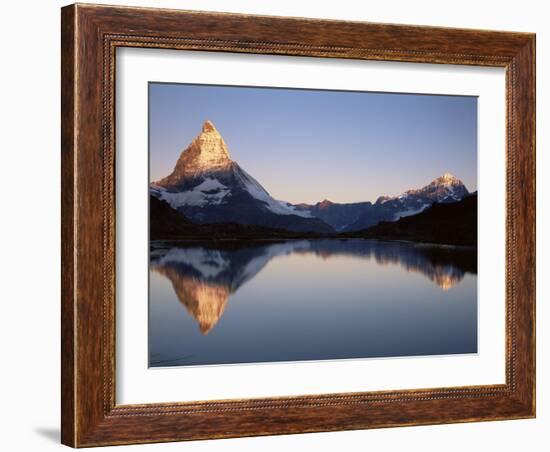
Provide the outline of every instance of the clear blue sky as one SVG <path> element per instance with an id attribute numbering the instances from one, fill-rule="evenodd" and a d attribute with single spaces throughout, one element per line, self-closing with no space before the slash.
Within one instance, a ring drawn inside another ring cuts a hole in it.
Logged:
<path id="1" fill-rule="evenodd" d="M 157 180 L 170 173 L 180 154 L 200 131 L 204 120 L 210 119 L 226 141 L 232 159 L 259 181 L 273 197 L 294 203 L 305 202 L 311 203 L 327 199 L 338 202 L 374 201 L 379 195 L 396 195 L 408 189 L 422 186 L 446 172 L 450 172 L 462 180 L 470 191 L 477 190 L 477 97 L 285 89 L 149 83 L 149 99 L 150 181 Z"/>

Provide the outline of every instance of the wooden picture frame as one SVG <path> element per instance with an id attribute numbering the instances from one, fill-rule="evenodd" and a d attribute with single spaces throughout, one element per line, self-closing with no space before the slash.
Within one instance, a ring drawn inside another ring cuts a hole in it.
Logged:
<path id="1" fill-rule="evenodd" d="M 75 4 L 62 8 L 62 407 L 62 443 L 77 447 L 312 432 L 445 423 L 530 418 L 535 416 L 535 34 L 258 16 Z M 506 71 L 506 384 L 500 385 L 444 388 L 200 402 L 181 402 L 141 405 L 116 405 L 115 400 L 115 122 L 115 50 L 119 47 L 138 47 L 373 60 L 503 67 Z"/>

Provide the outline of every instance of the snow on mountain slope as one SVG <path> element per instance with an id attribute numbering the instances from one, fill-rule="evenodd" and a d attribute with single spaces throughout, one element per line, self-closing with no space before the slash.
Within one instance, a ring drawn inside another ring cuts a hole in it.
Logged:
<path id="1" fill-rule="evenodd" d="M 217 205 L 221 204 L 226 196 L 230 193 L 230 189 L 221 183 L 216 179 L 207 177 L 198 185 L 189 190 L 178 192 L 170 192 L 161 187 L 152 186 L 151 193 L 168 203 L 172 207 L 176 209 L 185 205 L 196 206 Z"/>
<path id="2" fill-rule="evenodd" d="M 469 193 L 462 181 L 448 172 L 435 179 L 427 185 L 419 189 L 411 189 L 397 196 L 393 197 L 384 196 L 378 199 L 377 203 L 385 204 L 390 201 L 397 200 L 404 201 L 424 198 L 433 202 L 451 202 L 460 200 Z"/>
<path id="3" fill-rule="evenodd" d="M 435 179 L 425 186 L 418 189 L 410 189 L 399 195 L 395 196 L 380 196 L 372 207 L 353 223 L 346 228 L 347 231 L 351 231 L 360 230 L 374 225 L 382 221 L 396 221 L 401 218 L 418 214 L 422 212 L 435 203 L 449 203 L 459 201 L 470 194 L 461 180 L 449 173 L 444 173 L 443 175 Z"/>
<path id="4" fill-rule="evenodd" d="M 393 221 L 396 221 L 404 217 L 415 215 L 421 212 L 427 208 L 430 207 L 431 203 L 426 203 L 422 205 L 418 208 L 405 210 L 396 212 L 394 215 Z"/>
<path id="5" fill-rule="evenodd" d="M 250 195 L 256 199 L 265 203 L 268 209 L 277 214 L 282 215 L 297 215 L 306 218 L 312 218 L 312 215 L 306 211 L 301 211 L 297 209 L 292 205 L 283 201 L 276 200 L 270 196 L 266 190 L 251 176 L 239 166 L 239 171 L 236 172 L 236 176 L 243 184 Z"/>

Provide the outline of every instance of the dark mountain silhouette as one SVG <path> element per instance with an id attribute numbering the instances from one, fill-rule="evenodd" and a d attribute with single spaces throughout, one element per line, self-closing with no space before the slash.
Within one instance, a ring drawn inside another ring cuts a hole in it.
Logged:
<path id="1" fill-rule="evenodd" d="M 309 237 L 313 238 L 322 236 L 322 234 L 310 233 L 301 233 L 280 229 L 234 223 L 196 224 L 178 211 L 172 208 L 168 203 L 150 195 L 150 226 L 150 240 L 197 240 L 250 239 L 286 239 L 304 237 Z"/>
<path id="2" fill-rule="evenodd" d="M 353 237 L 416 241 L 455 245 L 476 246 L 477 242 L 477 192 L 460 201 L 453 203 L 437 203 L 419 214 L 406 217 L 394 222 L 382 222 L 365 230 L 336 234 L 304 233 L 272 228 L 234 223 L 196 224 L 158 198 L 150 196 L 150 240 L 197 240 L 201 241 L 234 240 L 269 240 L 329 238 L 349 238 Z"/>

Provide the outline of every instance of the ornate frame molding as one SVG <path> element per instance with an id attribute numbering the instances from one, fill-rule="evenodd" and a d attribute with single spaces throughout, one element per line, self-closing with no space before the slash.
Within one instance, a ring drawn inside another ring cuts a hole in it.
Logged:
<path id="1" fill-rule="evenodd" d="M 301 19 L 84 5 L 77 4 L 62 8 L 62 372 L 62 442 L 73 447 L 367 428 L 534 417 L 535 413 L 535 36 L 530 34 Z M 115 117 L 114 101 L 116 52 L 117 47 L 141 47 L 414 62 L 506 67 L 507 142 L 506 297 L 506 384 L 498 385 L 254 399 L 121 406 L 115 404 Z"/>

